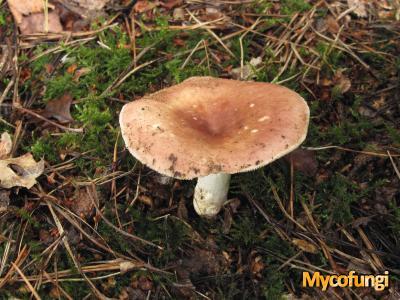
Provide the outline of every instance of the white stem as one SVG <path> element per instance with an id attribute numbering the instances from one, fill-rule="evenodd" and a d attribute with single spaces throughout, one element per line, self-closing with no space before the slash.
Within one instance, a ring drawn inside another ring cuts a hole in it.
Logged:
<path id="1" fill-rule="evenodd" d="M 195 188 L 193 204 L 196 211 L 200 216 L 211 217 L 217 215 L 223 205 L 227 200 L 227 196 L 229 188 L 230 179 L 231 175 L 224 173 L 220 173 L 218 174 L 213 174 L 206 176 L 198 178 L 197 184 Z"/>

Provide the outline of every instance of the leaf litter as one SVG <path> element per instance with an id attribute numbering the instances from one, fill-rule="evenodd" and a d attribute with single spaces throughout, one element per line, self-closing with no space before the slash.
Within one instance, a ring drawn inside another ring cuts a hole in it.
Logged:
<path id="1" fill-rule="evenodd" d="M 71 95 L 72 94 L 67 93 L 63 95 L 60 98 L 51 100 L 47 103 L 42 115 L 47 118 L 53 118 L 57 120 L 61 123 L 69 123 L 75 121 L 72 117 L 70 112 L 73 99 Z"/>
<path id="2" fill-rule="evenodd" d="M 9 156 L 11 152 L 12 146 L 12 141 L 10 136 L 7 132 L 3 132 L 1 136 L 0 145 L 0 187 L 3 188 L 9 189 L 16 186 L 30 188 L 36 183 L 36 178 L 42 174 L 44 169 L 44 161 L 42 160 L 38 162 L 35 161 L 30 153 L 24 155 L 16 158 L 10 158 Z"/>
<path id="3" fill-rule="evenodd" d="M 20 187 L 24 187 L 30 189 L 36 182 L 36 178 L 42 174 L 44 170 L 44 161 L 42 160 L 36 162 L 31 153 L 26 154 L 16 158 L 12 158 L 4 159 L 0 160 L 0 170 L 2 170 L 0 173 L 0 187 L 8 189 L 16 186 Z"/>

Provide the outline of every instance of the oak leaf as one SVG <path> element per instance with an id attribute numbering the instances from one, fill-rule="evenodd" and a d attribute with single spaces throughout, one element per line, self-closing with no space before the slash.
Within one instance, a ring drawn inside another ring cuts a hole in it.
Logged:
<path id="1" fill-rule="evenodd" d="M 0 187 L 5 188 L 11 188 L 16 186 L 25 187 L 29 189 L 36 183 L 36 178 L 42 174 L 44 169 L 44 161 L 42 160 L 38 162 L 35 161 L 30 153 L 24 155 L 16 158 L 11 158 L 0 160 Z"/>

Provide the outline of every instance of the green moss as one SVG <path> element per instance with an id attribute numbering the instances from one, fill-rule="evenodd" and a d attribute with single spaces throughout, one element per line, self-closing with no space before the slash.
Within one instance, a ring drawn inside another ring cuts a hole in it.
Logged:
<path id="1" fill-rule="evenodd" d="M 279 3 L 281 3 L 281 14 L 288 15 L 292 15 L 296 13 L 300 13 L 308 11 L 311 7 L 311 5 L 307 2 L 309 1 L 301 0 L 283 0 Z"/>
<path id="2" fill-rule="evenodd" d="M 271 1 L 267 0 L 254 0 L 252 4 L 252 8 L 254 9 L 255 13 L 262 14 L 267 13 L 268 9 L 269 9 L 273 6 L 272 5 Z"/>
<path id="3" fill-rule="evenodd" d="M 328 216 L 337 223 L 344 224 L 351 221 L 353 216 L 351 210 L 351 205 L 359 200 L 365 195 L 366 191 L 361 191 L 356 185 L 340 174 L 335 174 L 329 181 L 325 182 L 318 187 L 317 199 L 319 203 L 323 203 L 322 207 L 324 212 L 320 211 L 321 215 Z"/>
<path id="4" fill-rule="evenodd" d="M 399 147 L 400 145 L 400 131 L 393 126 L 387 123 L 385 123 L 385 126 L 389 137 L 392 141 L 394 147 Z"/>

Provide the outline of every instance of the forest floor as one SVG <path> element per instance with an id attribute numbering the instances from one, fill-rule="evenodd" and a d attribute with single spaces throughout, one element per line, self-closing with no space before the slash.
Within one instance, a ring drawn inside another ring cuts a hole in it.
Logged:
<path id="1" fill-rule="evenodd" d="M 398 0 L 308 1 L 304 0 L 204 1 L 141 1 L 109 1 L 101 16 L 86 23 L 73 13 L 58 8 L 63 28 L 73 31 L 56 34 L 21 34 L 5 0 L 0 2 L 0 148 L 0 299 L 260 299 L 400 299 L 400 4 Z M 279 83 L 296 91 L 306 99 L 311 109 L 309 133 L 300 151 L 257 170 L 233 175 L 228 202 L 215 220 L 202 219 L 194 212 L 192 200 L 195 181 L 168 180 L 139 163 L 129 154 L 120 135 L 118 115 L 124 104 L 195 75 Z M 346 288 L 303 288 L 302 271 L 345 275 L 351 270 L 366 274 L 390 274 L 390 287 L 380 292 L 370 287 Z M 15 178 L 6 178 L 12 168 Z"/>

